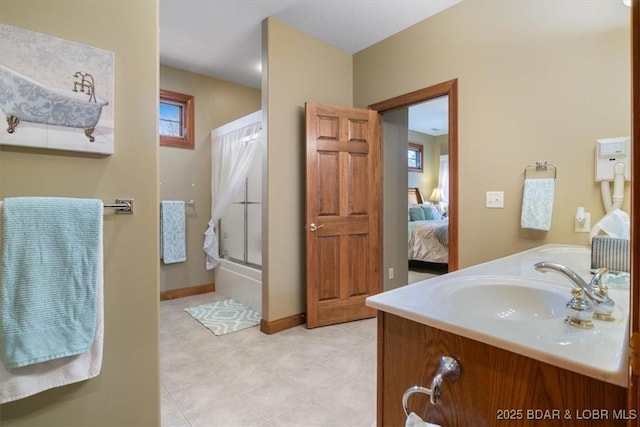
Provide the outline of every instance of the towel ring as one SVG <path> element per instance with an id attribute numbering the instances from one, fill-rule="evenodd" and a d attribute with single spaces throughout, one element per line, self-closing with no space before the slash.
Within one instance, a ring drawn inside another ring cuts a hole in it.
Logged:
<path id="1" fill-rule="evenodd" d="M 417 393 L 428 395 L 431 399 L 432 394 L 432 390 L 421 386 L 416 385 L 411 387 L 404 392 L 402 399 L 402 403 L 405 414 L 408 418 L 409 415 L 408 406 L 408 401 L 410 396 Z"/>
<path id="2" fill-rule="evenodd" d="M 528 165 L 524 170 L 525 179 L 529 178 L 528 173 L 533 171 L 538 172 L 543 172 L 547 171 L 549 167 L 552 167 L 554 171 L 554 175 L 553 178 L 556 179 L 557 177 L 557 169 L 556 165 L 552 163 L 548 163 L 547 161 L 537 161 L 535 165 Z"/>
<path id="3" fill-rule="evenodd" d="M 461 369 L 457 360 L 449 356 L 441 356 L 439 368 L 431 382 L 431 389 L 416 385 L 409 388 L 404 392 L 402 399 L 403 408 L 406 416 L 409 417 L 408 404 L 409 397 L 416 393 L 425 394 L 430 396 L 430 402 L 432 405 L 436 405 L 441 393 L 441 387 L 443 379 L 448 377 L 455 381 L 460 375 Z"/>

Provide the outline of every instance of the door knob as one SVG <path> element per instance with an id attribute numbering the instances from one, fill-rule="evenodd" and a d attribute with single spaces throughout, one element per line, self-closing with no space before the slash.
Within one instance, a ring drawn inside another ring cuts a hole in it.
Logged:
<path id="1" fill-rule="evenodd" d="M 311 223 L 309 226 L 309 230 L 312 232 L 314 232 L 321 228 L 325 226 L 324 224 L 322 225 L 316 225 L 315 223 Z"/>

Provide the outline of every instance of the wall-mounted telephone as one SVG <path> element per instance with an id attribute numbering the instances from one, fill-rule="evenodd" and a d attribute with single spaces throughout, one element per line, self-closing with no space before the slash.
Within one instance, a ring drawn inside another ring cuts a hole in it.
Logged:
<path id="1" fill-rule="evenodd" d="M 622 207 L 624 196 L 624 180 L 630 181 L 630 137 L 617 137 L 597 140 L 596 148 L 595 177 L 596 182 L 601 182 L 601 191 L 604 208 L 607 213 L 611 211 Z M 611 193 L 610 181 L 613 181 L 613 196 Z"/>

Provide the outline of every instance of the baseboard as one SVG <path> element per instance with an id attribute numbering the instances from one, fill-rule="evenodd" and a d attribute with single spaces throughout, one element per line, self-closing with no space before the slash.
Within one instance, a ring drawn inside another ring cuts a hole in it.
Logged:
<path id="1" fill-rule="evenodd" d="M 305 313 L 301 313 L 295 315 L 284 318 L 271 321 L 261 320 L 260 328 L 261 332 L 268 334 L 273 334 L 296 326 L 301 325 L 306 323 L 306 317 Z"/>
<path id="2" fill-rule="evenodd" d="M 207 284 L 194 286 L 190 287 L 171 290 L 160 292 L 160 301 L 170 300 L 180 298 L 196 295 L 207 293 L 215 291 L 215 283 L 210 283 L 212 284 Z"/>

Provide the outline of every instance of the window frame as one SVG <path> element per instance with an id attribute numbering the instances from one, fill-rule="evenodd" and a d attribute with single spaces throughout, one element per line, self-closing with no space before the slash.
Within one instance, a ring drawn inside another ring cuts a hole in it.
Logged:
<path id="1" fill-rule="evenodd" d="M 180 105 L 182 108 L 182 115 L 181 119 L 183 126 L 184 135 L 179 137 L 159 134 L 159 145 L 164 146 L 191 149 L 195 149 L 194 120 L 194 97 L 186 94 L 160 89 L 158 108 L 162 102 Z"/>
<path id="2" fill-rule="evenodd" d="M 408 151 L 414 151 L 418 153 L 419 159 L 418 158 L 419 167 L 412 167 L 408 166 L 408 171 L 415 172 L 421 172 L 421 174 L 424 170 L 424 155 L 423 157 L 424 148 L 422 144 L 418 144 L 410 142 L 408 144 Z"/>

